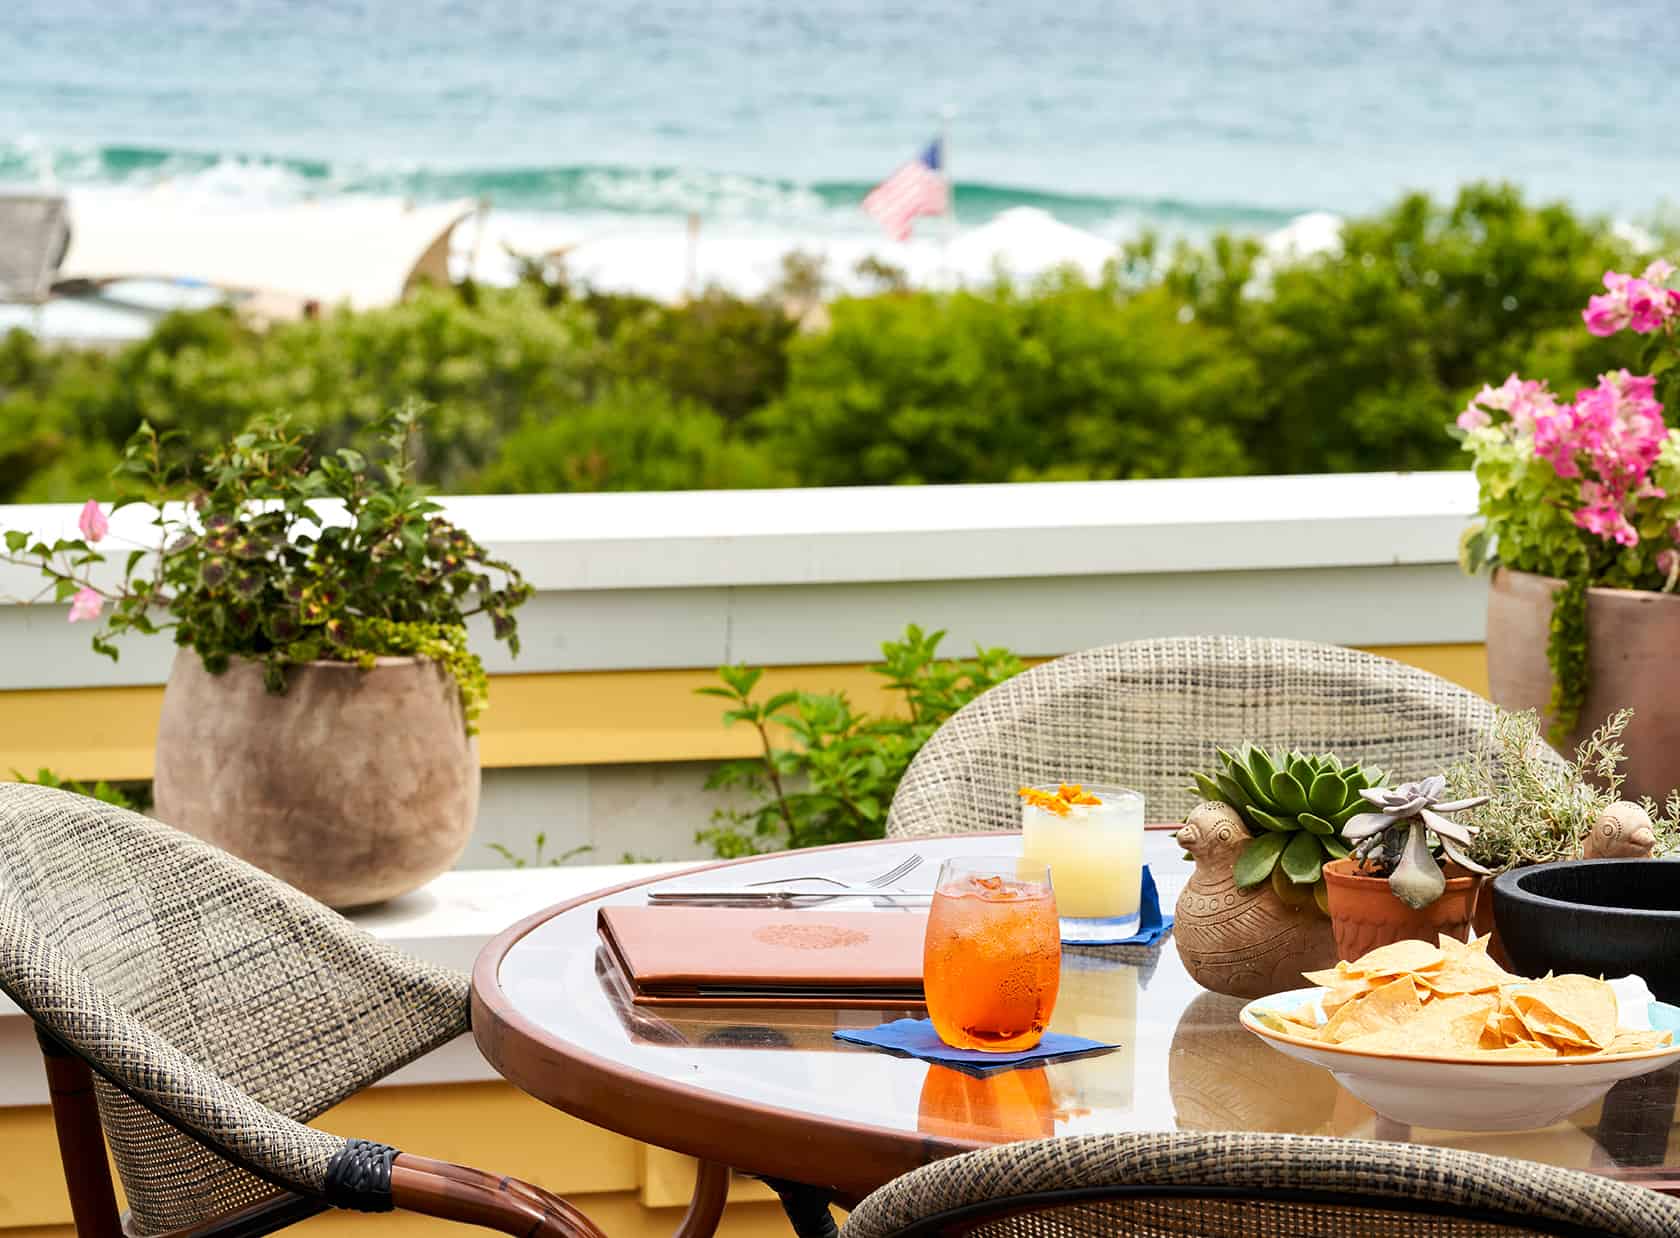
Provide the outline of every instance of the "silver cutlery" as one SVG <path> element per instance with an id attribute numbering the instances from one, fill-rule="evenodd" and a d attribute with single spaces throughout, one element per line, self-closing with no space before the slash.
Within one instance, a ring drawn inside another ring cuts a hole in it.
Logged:
<path id="1" fill-rule="evenodd" d="M 768 886 L 778 886 L 803 881 L 822 882 L 849 890 L 865 892 L 890 886 L 922 864 L 924 858 L 919 854 L 912 854 L 893 867 L 863 883 L 852 883 L 822 875 L 811 875 L 775 878 L 746 883 L 743 888 L 749 889 Z"/>

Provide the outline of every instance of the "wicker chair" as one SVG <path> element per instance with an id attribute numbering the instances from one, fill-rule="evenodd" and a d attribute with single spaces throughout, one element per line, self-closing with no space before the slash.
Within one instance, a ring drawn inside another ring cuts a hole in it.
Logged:
<path id="1" fill-rule="evenodd" d="M 468 1029 L 467 977 L 405 957 L 284 883 L 156 821 L 80 796 L 28 784 L 0 783 L 0 988 L 34 1020 L 40 1037 L 76 1227 L 81 1238 L 107 1238 L 121 1233 L 100 1122 L 127 1194 L 127 1234 L 263 1234 L 331 1207 L 384 1211 L 395 1207 L 542 1238 L 600 1233 L 568 1204 L 541 1188 L 310 1128 L 304 1121 Z"/>
<path id="2" fill-rule="evenodd" d="M 984 1235 L 988 1238 L 1189 1238 L 1408 1238 L 1419 1233 L 1444 1238 L 1513 1238 L 1517 1235 L 1567 1235 L 1573 1238 L 1652 1238 L 1680 1235 L 1680 1199 L 1583 1172 L 1464 1151 L 1410 1144 L 1283 1135 L 1218 1133 L 1091 1135 L 1009 1145 L 942 1160 L 912 1172 L 871 1193 L 849 1216 L 841 1238 Z"/>
<path id="3" fill-rule="evenodd" d="M 1379 766 L 1397 777 L 1416 778 L 1439 772 L 1484 740 L 1496 716 L 1493 705 L 1468 690 L 1423 670 L 1343 647 L 1272 638 L 1199 637 L 1136 641 L 1102 647 L 1045 663 L 985 692 L 951 717 L 917 754 L 895 794 L 886 831 L 893 838 L 1019 828 L 1018 786 L 1060 780 L 1127 785 L 1144 793 L 1152 820 L 1180 820 L 1196 801 L 1189 773 L 1215 766 L 1216 748 L 1245 742 L 1331 752 Z"/>

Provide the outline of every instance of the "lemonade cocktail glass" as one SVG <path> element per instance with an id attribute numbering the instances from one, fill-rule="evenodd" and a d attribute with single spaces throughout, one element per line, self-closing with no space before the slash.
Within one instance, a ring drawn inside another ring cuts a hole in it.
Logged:
<path id="1" fill-rule="evenodd" d="M 941 1040 L 952 1047 L 1002 1052 L 1020 1051 L 1037 1046 L 1051 1017 L 1059 985 L 1061 949 L 1055 898 L 1048 869 L 1013 857 L 961 857 L 944 860 L 930 909 L 924 947 L 924 991 L 929 1015 Z"/>
<path id="2" fill-rule="evenodd" d="M 1124 787 L 1088 784 L 1022 787 L 1023 859 L 1049 867 L 1056 891 L 1063 942 L 1110 941 L 1136 933 L 1139 921 L 1143 859 L 1145 799 L 1141 793 Z"/>

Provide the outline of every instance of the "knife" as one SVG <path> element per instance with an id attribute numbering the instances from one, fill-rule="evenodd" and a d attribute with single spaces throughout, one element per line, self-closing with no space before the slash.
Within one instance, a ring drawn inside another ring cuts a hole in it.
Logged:
<path id="1" fill-rule="evenodd" d="M 827 892 L 768 889 L 718 889 L 706 890 L 685 888 L 676 890 L 658 890 L 649 892 L 647 896 L 650 902 L 685 902 L 689 901 L 759 903 L 784 903 L 807 900 L 827 901 L 839 898 L 932 898 L 933 891 L 920 891 L 887 889 L 860 891 Z"/>

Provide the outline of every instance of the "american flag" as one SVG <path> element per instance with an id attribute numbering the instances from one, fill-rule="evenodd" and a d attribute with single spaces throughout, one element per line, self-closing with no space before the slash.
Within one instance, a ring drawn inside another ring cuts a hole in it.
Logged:
<path id="1" fill-rule="evenodd" d="M 912 221 L 916 216 L 945 214 L 949 208 L 948 186 L 941 172 L 941 142 L 935 141 L 916 159 L 904 164 L 865 197 L 862 206 L 884 229 L 893 240 L 904 241 L 910 239 Z"/>

